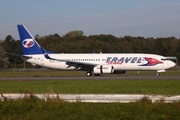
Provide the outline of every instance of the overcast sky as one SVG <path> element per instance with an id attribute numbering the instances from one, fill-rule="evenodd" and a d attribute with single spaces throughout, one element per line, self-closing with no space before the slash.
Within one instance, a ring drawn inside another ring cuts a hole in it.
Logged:
<path id="1" fill-rule="evenodd" d="M 68 32 L 74 30 L 82 30 L 86 36 L 92 35 L 107 34 L 111 34 L 117 37 L 122 37 L 128 35 L 135 37 L 139 36 L 148 37 L 169 37 L 173 36 L 180 39 L 180 0 L 0 0 L 0 40 L 4 40 L 7 35 L 11 35 L 15 39 L 20 39 L 17 30 L 17 24 L 24 24 L 27 28 L 32 34 L 34 37 L 37 33 L 39 36 L 43 36 L 57 33 L 61 36 L 65 35 Z"/>

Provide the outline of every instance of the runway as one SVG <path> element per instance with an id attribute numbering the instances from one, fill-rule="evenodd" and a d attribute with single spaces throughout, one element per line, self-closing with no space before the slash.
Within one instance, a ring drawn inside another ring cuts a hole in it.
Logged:
<path id="1" fill-rule="evenodd" d="M 131 76 L 93 76 L 89 77 L 85 76 L 74 76 L 52 77 L 36 77 L 38 76 L 32 77 L 4 77 L 0 76 L 0 80 L 180 80 L 180 75 L 163 75 L 159 76 L 153 75 L 133 75 Z"/>

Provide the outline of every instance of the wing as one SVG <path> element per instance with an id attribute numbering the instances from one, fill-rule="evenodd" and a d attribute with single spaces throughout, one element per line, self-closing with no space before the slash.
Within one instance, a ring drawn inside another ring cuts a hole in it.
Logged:
<path id="1" fill-rule="evenodd" d="M 166 57 L 161 59 L 162 60 L 170 60 L 176 63 L 177 61 L 177 57 L 168 56 L 164 56 Z"/>
<path id="2" fill-rule="evenodd" d="M 88 71 L 92 71 L 94 67 L 98 65 L 99 64 L 95 64 L 83 62 L 74 61 L 62 59 L 51 58 L 47 53 L 45 50 L 45 49 L 42 48 L 43 53 L 45 58 L 48 59 L 54 60 L 62 62 L 65 62 L 68 66 L 69 67 L 73 66 L 74 68 L 75 66 L 75 69 Z"/>

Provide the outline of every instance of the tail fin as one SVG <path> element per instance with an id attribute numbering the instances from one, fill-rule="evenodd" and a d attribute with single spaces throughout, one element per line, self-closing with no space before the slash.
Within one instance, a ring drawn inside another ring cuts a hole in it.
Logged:
<path id="1" fill-rule="evenodd" d="M 39 54 L 43 54 L 43 52 L 41 48 L 41 47 L 30 33 L 26 28 L 24 25 L 17 25 L 18 30 L 20 38 L 20 41 L 22 45 L 23 54 L 26 55 Z"/>

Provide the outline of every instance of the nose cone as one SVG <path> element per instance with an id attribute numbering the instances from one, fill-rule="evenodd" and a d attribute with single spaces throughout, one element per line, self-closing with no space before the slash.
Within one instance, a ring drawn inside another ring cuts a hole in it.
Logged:
<path id="1" fill-rule="evenodd" d="M 169 64 L 169 68 L 174 67 L 176 64 L 174 62 L 170 61 L 169 62 L 168 66 Z"/>

